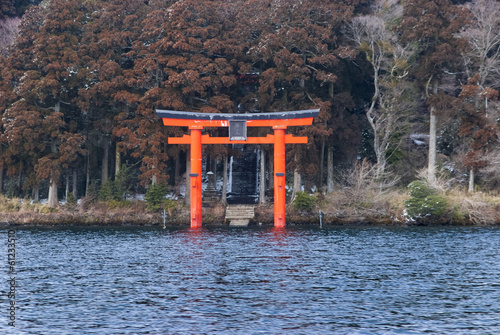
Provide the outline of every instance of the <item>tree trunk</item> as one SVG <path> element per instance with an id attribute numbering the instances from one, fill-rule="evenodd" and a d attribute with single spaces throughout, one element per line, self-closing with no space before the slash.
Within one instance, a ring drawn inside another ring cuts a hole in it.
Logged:
<path id="1" fill-rule="evenodd" d="M 430 115 L 429 147 L 428 160 L 428 179 L 431 185 L 434 186 L 436 182 L 436 175 L 435 177 L 436 169 L 436 145 L 437 131 L 436 129 L 437 117 L 435 114 L 434 108 L 431 108 Z"/>
<path id="2" fill-rule="evenodd" d="M 18 196 L 21 197 L 22 187 L 22 171 L 23 170 L 19 171 L 17 183 L 17 187 L 16 191 Z"/>
<path id="3" fill-rule="evenodd" d="M 156 173 L 155 172 L 151 178 L 151 181 L 153 186 L 156 186 L 158 182 Z M 157 171 L 158 164 L 158 160 L 155 154 L 154 159 L 154 165 L 151 167 Z"/>
<path id="4" fill-rule="evenodd" d="M 180 150 L 177 150 L 175 157 L 175 161 L 174 176 L 174 186 L 178 186 L 180 179 Z"/>
<path id="5" fill-rule="evenodd" d="M 223 176 L 222 195 L 221 200 L 223 204 L 227 204 L 227 192 L 228 172 L 228 155 L 227 152 L 224 156 L 223 165 Z"/>
<path id="6" fill-rule="evenodd" d="M 265 196 L 266 185 L 265 174 L 265 151 L 262 147 L 260 150 L 260 181 L 259 200 L 259 204 L 265 204 L 266 201 Z"/>
<path id="7" fill-rule="evenodd" d="M 85 185 L 85 196 L 89 196 L 90 195 L 89 193 L 90 175 L 90 156 L 89 152 L 87 152 L 85 166 L 85 172 L 86 176 Z"/>
<path id="8" fill-rule="evenodd" d="M 115 178 L 116 180 L 116 176 L 120 173 L 121 167 L 121 155 L 119 151 L 118 150 L 118 144 L 116 144 L 115 155 Z"/>
<path id="9" fill-rule="evenodd" d="M 56 185 L 56 182 L 54 180 L 50 179 L 49 184 L 48 204 L 49 207 L 53 208 L 57 208 L 58 206 L 57 183 Z"/>
<path id="10" fill-rule="evenodd" d="M 2 168 L 4 167 L 0 168 L 0 194 L 4 195 L 4 168 Z"/>
<path id="11" fill-rule="evenodd" d="M 217 157 L 216 159 L 214 155 L 213 157 L 210 157 L 210 170 L 214 175 L 214 177 L 213 177 L 216 182 L 217 178 Z"/>
<path id="12" fill-rule="evenodd" d="M 65 198 L 67 199 L 70 192 L 70 178 L 69 171 L 67 171 L 66 173 L 65 180 L 66 178 L 65 194 Z"/>
<path id="13" fill-rule="evenodd" d="M 329 145 L 328 147 L 327 158 L 327 193 L 332 193 L 334 189 L 334 174 L 333 153 L 333 146 Z"/>
<path id="14" fill-rule="evenodd" d="M 275 175 L 274 168 L 274 150 L 269 150 L 268 153 L 268 161 L 269 169 L 268 167 L 269 174 L 269 178 L 268 183 L 270 191 L 271 196 L 272 195 L 274 194 L 273 189 L 274 191 L 274 173 Z"/>
<path id="15" fill-rule="evenodd" d="M 290 202 L 291 202 L 292 204 L 296 197 L 298 192 L 302 191 L 301 186 L 302 186 L 301 175 L 299 169 L 299 159 L 297 154 L 295 154 L 294 161 L 295 159 L 295 163 L 294 174 L 293 183 L 292 194 Z"/>
<path id="16" fill-rule="evenodd" d="M 378 151 L 377 154 L 377 162 L 376 177 L 377 179 L 381 178 L 384 174 L 385 173 L 386 161 L 385 150 L 381 151 Z"/>
<path id="17" fill-rule="evenodd" d="M 154 174 L 153 175 L 151 178 L 151 182 L 152 186 L 156 186 L 157 184 L 157 176 L 158 175 Z"/>
<path id="18" fill-rule="evenodd" d="M 186 152 L 186 180 L 185 197 L 185 201 L 186 205 L 190 205 L 190 178 L 189 174 L 191 173 L 190 152 L 188 149 Z"/>
<path id="19" fill-rule="evenodd" d="M 473 193 L 474 191 L 474 179 L 475 177 L 474 168 L 472 168 L 470 169 L 469 180 L 468 191 L 469 193 Z"/>
<path id="20" fill-rule="evenodd" d="M 58 192 L 57 181 L 52 178 L 54 177 L 50 177 L 49 180 L 49 189 L 48 202 L 48 206 L 52 208 L 57 208 L 58 206 Z M 53 139 L 51 143 L 51 149 L 52 153 L 57 153 L 58 149 L 57 144 L 57 139 Z M 59 111 L 60 107 L 60 103 L 59 101 L 56 105 L 56 111 Z"/>
<path id="21" fill-rule="evenodd" d="M 301 175 L 297 167 L 296 169 L 294 169 L 293 188 L 291 200 L 291 202 L 292 204 L 296 197 L 298 192 L 302 191 L 301 186 Z"/>
<path id="22" fill-rule="evenodd" d="M 73 195 L 74 195 L 76 199 L 78 194 L 77 189 L 77 168 L 73 169 L 73 174 L 72 191 Z"/>
<path id="23" fill-rule="evenodd" d="M 329 145 L 328 147 L 327 164 L 327 172 L 326 189 L 326 193 L 333 193 L 333 147 Z M 323 186 L 323 174 L 325 154 L 325 146 L 328 138 L 323 138 L 322 145 L 321 153 L 320 178 L 320 191 L 324 193 Z M 334 83 L 330 81 L 329 86 L 329 96 L 332 100 L 334 96 Z M 325 127 L 327 127 L 327 123 L 325 120 Z"/>
<path id="24" fill-rule="evenodd" d="M 33 189 L 33 201 L 39 203 L 40 198 L 39 197 L 39 186 L 34 186 Z"/>
<path id="25" fill-rule="evenodd" d="M 474 191 L 474 186 L 475 180 L 474 182 L 475 177 L 474 168 L 472 167 L 471 166 L 470 170 L 468 187 L 468 191 L 469 193 L 473 193 Z M 480 114 L 479 101 L 479 96 L 476 95 L 475 99 L 475 103 L 476 113 Z M 479 88 L 479 83 L 477 83 L 477 84 Z M 487 113 L 486 111 L 486 115 L 487 117 Z"/>
<path id="26" fill-rule="evenodd" d="M 435 108 L 431 106 L 430 113 L 430 119 L 429 138 L 429 142 L 428 165 L 428 179 L 431 186 L 435 186 L 436 182 L 436 152 L 437 130 L 437 116 L 435 113 Z M 436 80 L 433 85 L 433 93 L 437 94 L 438 85 Z"/>
<path id="27" fill-rule="evenodd" d="M 108 164 L 109 158 L 109 142 L 108 138 L 105 135 L 103 138 L 103 149 L 102 168 L 101 181 L 101 185 L 105 185 L 107 183 L 108 179 L 108 172 L 109 168 Z"/>
<path id="28" fill-rule="evenodd" d="M 325 143 L 326 141 L 324 137 L 322 140 L 320 156 L 319 173 L 318 186 L 319 192 L 324 193 L 323 186 L 324 164 L 324 160 L 325 154 L 324 156 L 325 148 Z"/>

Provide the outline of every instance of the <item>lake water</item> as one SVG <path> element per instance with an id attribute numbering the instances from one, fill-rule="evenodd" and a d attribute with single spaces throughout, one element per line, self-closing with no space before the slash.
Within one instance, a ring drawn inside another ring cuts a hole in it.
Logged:
<path id="1" fill-rule="evenodd" d="M 15 328 L 8 325 L 9 301 L 7 250 L 8 229 L 0 230 L 1 287 L 0 334 L 425 334 L 500 334 L 500 228 L 415 227 L 411 228 L 357 227 L 327 228 L 291 228 L 284 230 L 260 227 L 252 228 L 165 229 L 160 228 L 113 228 L 15 229 L 15 260 Z"/>

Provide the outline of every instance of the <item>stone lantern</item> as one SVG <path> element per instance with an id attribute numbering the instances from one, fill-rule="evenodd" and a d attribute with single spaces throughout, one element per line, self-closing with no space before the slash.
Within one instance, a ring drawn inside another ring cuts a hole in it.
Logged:
<path id="1" fill-rule="evenodd" d="M 215 200 L 218 196 L 218 194 L 216 189 L 216 185 L 215 174 L 210 171 L 206 173 L 208 177 L 208 182 L 206 187 L 203 193 L 204 198 L 208 200 Z"/>

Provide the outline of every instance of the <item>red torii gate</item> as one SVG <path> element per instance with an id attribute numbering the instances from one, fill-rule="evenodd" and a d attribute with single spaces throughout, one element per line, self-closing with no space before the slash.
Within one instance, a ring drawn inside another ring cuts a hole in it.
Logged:
<path id="1" fill-rule="evenodd" d="M 286 223 L 285 202 L 286 193 L 285 186 L 285 144 L 291 144 L 308 143 L 308 137 L 296 137 L 290 134 L 284 134 L 288 126 L 300 126 L 311 125 L 314 117 L 318 115 L 319 109 L 306 110 L 271 113 L 229 114 L 215 114 L 165 110 L 156 110 L 157 115 L 162 118 L 164 126 L 174 126 L 189 127 L 190 135 L 168 138 L 168 144 L 190 144 L 191 159 L 191 170 L 189 174 L 191 188 L 190 197 L 191 213 L 191 228 L 202 227 L 202 144 L 274 144 L 274 227 L 284 227 Z M 229 137 L 212 137 L 200 134 L 204 127 L 229 127 Z M 265 137 L 247 137 L 246 127 L 269 127 L 274 130 L 274 135 L 269 134 Z"/>

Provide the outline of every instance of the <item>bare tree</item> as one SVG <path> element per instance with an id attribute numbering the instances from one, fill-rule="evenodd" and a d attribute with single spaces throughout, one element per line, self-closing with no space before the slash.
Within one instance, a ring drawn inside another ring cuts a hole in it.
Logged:
<path id="1" fill-rule="evenodd" d="M 17 33 L 19 29 L 20 18 L 6 18 L 0 21 L 0 54 L 6 54 L 8 47 L 14 43 Z"/>
<path id="2" fill-rule="evenodd" d="M 378 173 L 378 167 L 369 163 L 366 159 L 361 161 L 357 161 L 351 169 L 341 172 L 340 176 L 341 182 L 344 186 L 343 193 L 348 200 L 348 205 L 357 208 L 362 208 L 368 204 L 376 202 L 383 195 L 397 184 L 399 180 L 398 178 L 381 178 L 386 181 L 381 182 Z"/>
<path id="3" fill-rule="evenodd" d="M 500 84 L 500 3 L 495 0 L 474 0 L 466 5 L 473 16 L 472 24 L 465 27 L 458 37 L 465 37 L 469 42 L 470 49 L 463 53 L 465 67 L 468 78 L 478 76 L 477 84 L 479 88 L 480 93 L 489 87 L 498 87 Z M 485 101 L 483 107 L 487 110 L 487 101 Z"/>
<path id="4" fill-rule="evenodd" d="M 500 141 L 497 141 L 496 150 L 491 151 L 486 155 L 482 157 L 486 163 L 484 167 L 479 170 L 485 177 L 490 184 L 496 184 L 496 185 L 500 184 L 500 168 L 499 170 L 500 162 Z"/>
<path id="5" fill-rule="evenodd" d="M 394 135 L 402 130 L 406 123 L 407 111 L 413 107 L 414 99 L 411 94 L 411 85 L 406 79 L 410 65 L 411 50 L 398 42 L 396 34 L 388 27 L 387 20 L 395 19 L 394 15 L 400 13 L 398 3 L 392 5 L 385 2 L 376 8 L 374 15 L 359 16 L 353 19 L 348 28 L 347 35 L 366 56 L 367 61 L 371 64 L 373 71 L 373 80 L 374 91 L 371 102 L 366 111 L 366 116 L 374 135 L 373 145 L 377 161 L 377 176 L 382 176 L 385 172 L 387 165 L 387 155 L 391 146 L 395 146 L 399 144 L 394 142 Z"/>
<path id="6" fill-rule="evenodd" d="M 477 85 L 476 93 L 473 98 L 475 106 L 477 112 L 484 112 L 487 118 L 489 113 L 488 99 L 491 95 L 492 88 L 500 86 L 500 3 L 495 0 L 474 0 L 466 5 L 473 17 L 470 25 L 466 26 L 458 36 L 468 40 L 470 48 L 463 53 L 464 64 L 468 79 Z M 474 168 L 471 168 L 469 175 L 469 192 L 473 192 L 474 188 Z"/>

